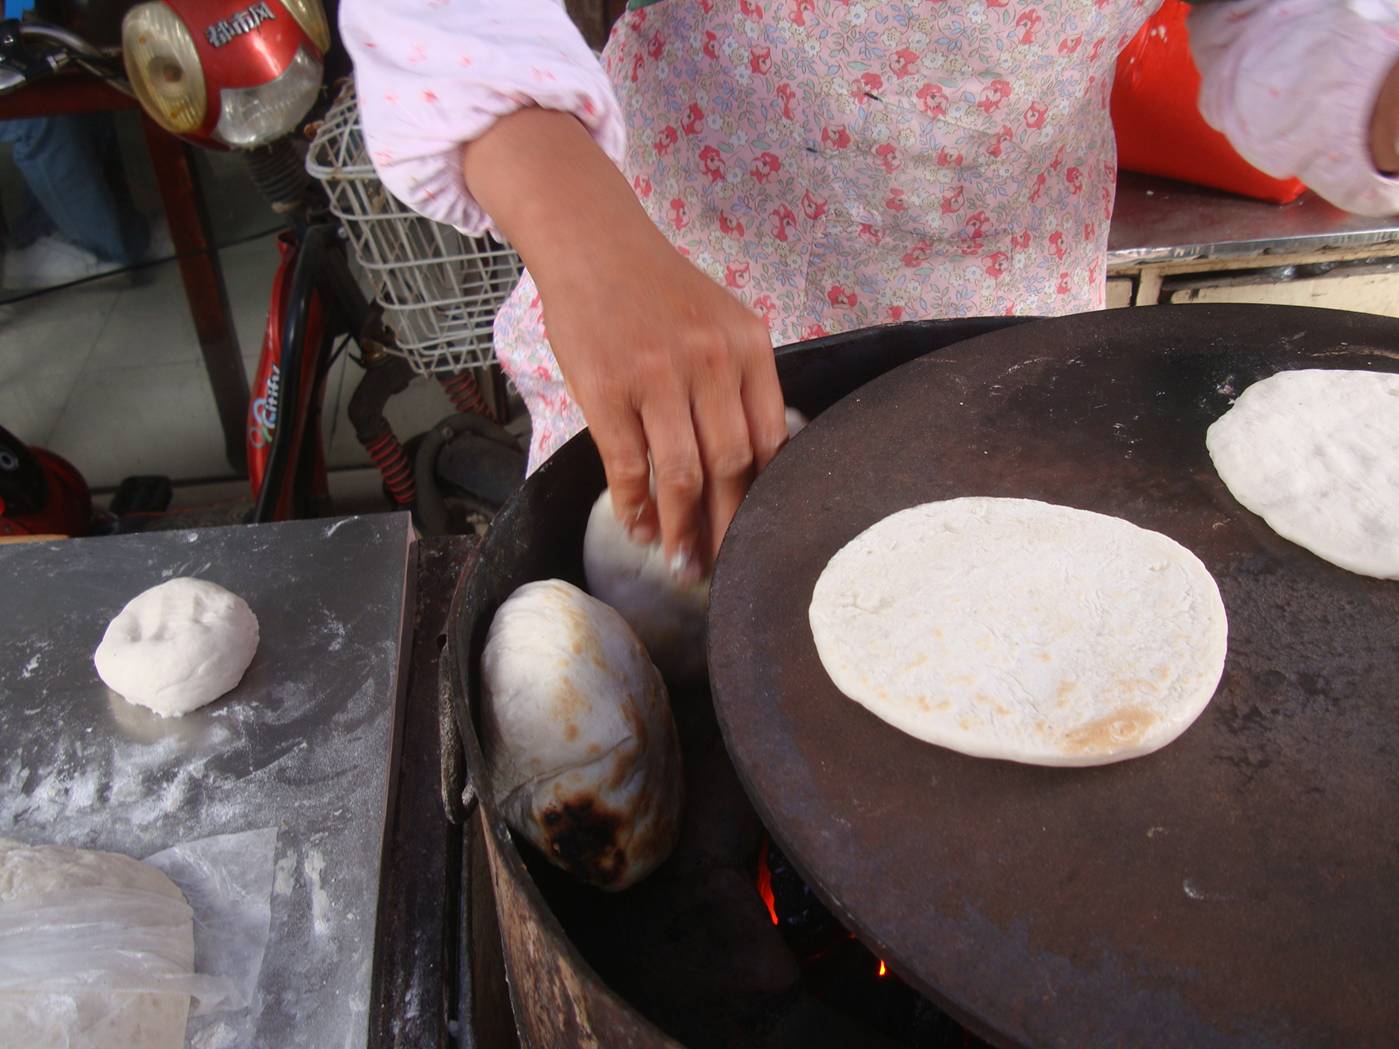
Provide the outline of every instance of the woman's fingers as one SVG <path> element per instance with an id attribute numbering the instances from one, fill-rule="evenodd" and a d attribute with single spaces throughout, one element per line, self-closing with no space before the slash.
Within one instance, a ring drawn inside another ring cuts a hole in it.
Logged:
<path id="1" fill-rule="evenodd" d="M 707 571 L 712 565 L 725 532 L 753 477 L 754 453 L 742 397 L 738 368 L 733 367 L 701 384 L 694 394 L 692 417 L 704 472 L 703 513 L 704 567 Z"/>
<path id="2" fill-rule="evenodd" d="M 784 398 L 778 379 L 774 355 L 769 341 L 764 332 L 762 352 L 748 355 L 742 378 L 741 399 L 752 444 L 755 472 L 763 470 L 787 441 L 789 435 L 785 414 Z"/>
<path id="3" fill-rule="evenodd" d="M 650 450 L 661 533 L 665 552 L 673 572 L 682 580 L 695 581 L 703 575 L 699 543 L 701 526 L 700 510 L 704 487 L 704 471 L 692 420 L 688 392 L 683 385 L 677 383 L 651 389 L 641 407 L 641 416 Z"/>
<path id="4" fill-rule="evenodd" d="M 624 403 L 604 402 L 593 406 L 589 421 L 591 433 L 601 455 L 617 518 L 637 542 L 648 545 L 660 536 L 656 507 L 651 497 L 647 441 L 640 418 L 634 410 Z"/>

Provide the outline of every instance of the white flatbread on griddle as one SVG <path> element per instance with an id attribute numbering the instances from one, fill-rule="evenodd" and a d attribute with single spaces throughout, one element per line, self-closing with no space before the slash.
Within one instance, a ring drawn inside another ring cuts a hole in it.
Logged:
<path id="1" fill-rule="evenodd" d="M 1208 705 L 1223 671 L 1227 631 L 1225 610 L 1212 576 L 1192 553 L 1173 540 L 1114 517 L 1022 499 L 961 498 L 914 507 L 889 516 L 857 536 L 833 557 L 816 584 L 808 616 L 822 664 L 840 691 L 892 725 L 920 739 L 975 756 L 1059 766 L 1102 764 L 1148 754 L 1177 738 Z"/>
<path id="2" fill-rule="evenodd" d="M 1387 579 L 1399 579 L 1399 375 L 1371 371 L 1306 369 L 1278 373 L 1247 388 L 1228 411 L 1209 428 L 1205 443 L 1221 478 L 1239 503 L 1262 517 L 1276 533 L 1332 563 L 1356 573 Z"/>

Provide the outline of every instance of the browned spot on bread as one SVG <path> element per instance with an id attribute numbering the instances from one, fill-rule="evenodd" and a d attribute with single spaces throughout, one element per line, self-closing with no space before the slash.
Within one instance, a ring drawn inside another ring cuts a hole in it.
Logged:
<path id="1" fill-rule="evenodd" d="M 1135 745 L 1145 733 L 1159 719 L 1152 711 L 1140 706 L 1124 706 L 1103 717 L 1087 723 L 1067 733 L 1063 738 L 1063 749 L 1066 754 L 1102 754 Z"/>
<path id="2" fill-rule="evenodd" d="M 576 607 L 569 606 L 565 608 L 563 615 L 568 627 L 569 647 L 575 657 L 587 660 L 603 671 L 607 671 L 609 667 L 601 639 L 589 617 Z"/>
<path id="3" fill-rule="evenodd" d="M 1036 658 L 1042 662 L 1050 662 L 1050 656 L 1047 651 L 1042 650 L 1036 653 Z"/>
<path id="4" fill-rule="evenodd" d="M 579 732 L 578 725 L 572 722 L 567 722 L 564 728 L 564 736 L 565 740 L 571 742 L 577 739 Z"/>
<path id="5" fill-rule="evenodd" d="M 591 704 L 568 676 L 562 676 L 558 682 L 556 694 L 556 713 L 562 719 L 570 721 L 580 720 L 591 711 Z"/>
<path id="6" fill-rule="evenodd" d="M 537 819 L 549 849 L 560 865 L 582 879 L 603 888 L 616 885 L 626 873 L 628 858 L 622 841 L 624 817 L 591 795 L 579 795 L 567 800 L 553 803 L 538 814 Z"/>

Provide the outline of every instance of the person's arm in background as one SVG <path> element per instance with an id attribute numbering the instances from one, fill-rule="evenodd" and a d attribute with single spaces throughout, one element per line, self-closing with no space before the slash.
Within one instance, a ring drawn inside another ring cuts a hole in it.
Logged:
<path id="1" fill-rule="evenodd" d="M 1295 177 L 1336 206 L 1365 215 L 1399 214 L 1399 12 L 1399 0 L 1237 0 L 1201 5 L 1191 12 L 1189 27 L 1192 50 L 1202 76 L 1200 108 L 1206 120 L 1225 134 L 1244 159 L 1273 177 Z"/>
<path id="2" fill-rule="evenodd" d="M 755 469 L 766 465 L 786 437 L 783 405 L 767 330 L 759 318 L 679 255 L 652 223 L 614 163 L 624 148 L 624 129 L 608 79 L 557 0 L 342 0 L 341 33 L 354 60 L 357 90 L 368 149 L 384 185 L 412 209 L 472 234 L 498 229 L 520 254 L 540 289 L 550 344 L 601 452 L 618 514 L 641 542 L 662 535 L 671 560 L 691 575 L 708 565 Z M 651 500 L 648 453 L 655 472 L 656 498 Z"/>

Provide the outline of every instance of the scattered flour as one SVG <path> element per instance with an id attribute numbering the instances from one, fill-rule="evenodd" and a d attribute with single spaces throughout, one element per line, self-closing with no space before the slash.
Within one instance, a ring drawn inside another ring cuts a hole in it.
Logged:
<path id="1" fill-rule="evenodd" d="M 1227 901 L 1230 897 L 1223 894 L 1207 892 L 1202 890 L 1197 883 L 1190 879 L 1184 879 L 1183 884 L 1183 890 L 1186 896 L 1193 900 L 1200 901 Z"/>
<path id="2" fill-rule="evenodd" d="M 288 855 L 278 860 L 274 867 L 274 881 L 273 890 L 276 895 L 288 895 L 292 890 L 294 882 L 295 855 Z"/>
<path id="3" fill-rule="evenodd" d="M 237 1044 L 239 1030 L 221 1021 L 189 1035 L 189 1049 L 230 1049 Z"/>
<path id="4" fill-rule="evenodd" d="M 57 758 L 35 772 L 19 753 L 0 766 L 0 832 L 44 829 L 61 824 L 84 840 L 105 840 L 110 829 L 121 825 L 144 829 L 181 808 L 196 790 L 207 794 L 229 777 L 210 768 L 209 761 L 227 741 L 227 731 L 212 731 L 193 755 L 174 733 L 147 743 L 128 740 L 96 743 L 87 735 L 63 742 Z"/>
<path id="5" fill-rule="evenodd" d="M 331 638 L 327 647 L 329 651 L 338 651 L 345 643 L 347 632 L 345 625 L 338 620 L 328 619 L 324 626 L 324 630 Z"/>
<path id="6" fill-rule="evenodd" d="M 323 538 L 328 538 L 332 536 L 342 527 L 351 522 L 358 520 L 358 516 L 352 516 L 337 522 L 327 527 L 323 533 Z"/>
<path id="7" fill-rule="evenodd" d="M 325 867 L 325 859 L 318 849 L 310 849 L 307 853 L 303 866 L 310 887 L 313 926 L 317 934 L 323 935 L 329 931 L 330 923 L 330 897 L 321 884 L 321 874 Z"/>

